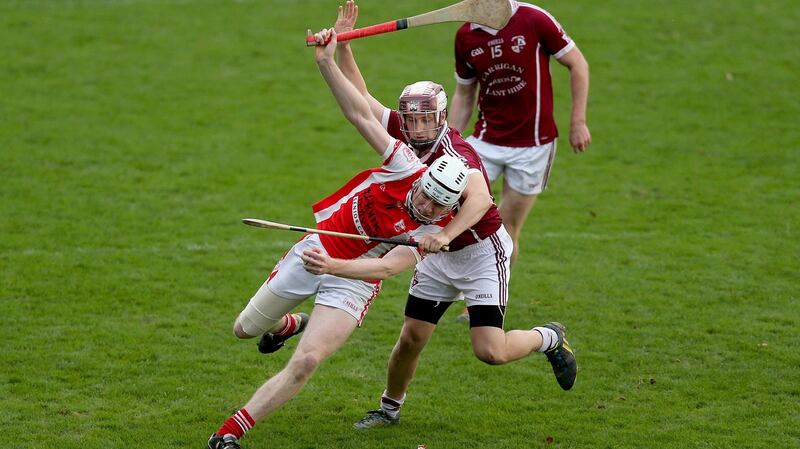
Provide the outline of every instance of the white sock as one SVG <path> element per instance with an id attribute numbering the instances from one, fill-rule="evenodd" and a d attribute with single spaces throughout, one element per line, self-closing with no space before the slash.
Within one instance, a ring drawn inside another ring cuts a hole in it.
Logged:
<path id="1" fill-rule="evenodd" d="M 536 327 L 532 330 L 538 331 L 542 336 L 542 344 L 538 351 L 539 352 L 545 352 L 552 349 L 557 345 L 558 341 L 558 337 L 557 333 L 553 330 L 549 328 L 545 327 Z"/>
<path id="2" fill-rule="evenodd" d="M 380 408 L 391 417 L 396 419 L 399 414 L 402 406 L 405 400 L 406 395 L 404 394 L 402 399 L 398 400 L 392 398 L 387 395 L 386 391 L 384 391 L 381 398 L 380 404 Z"/>

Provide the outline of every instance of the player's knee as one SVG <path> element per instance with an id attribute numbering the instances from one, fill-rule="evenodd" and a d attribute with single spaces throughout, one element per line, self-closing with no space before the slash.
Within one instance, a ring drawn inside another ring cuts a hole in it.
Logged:
<path id="1" fill-rule="evenodd" d="M 404 327 L 401 333 L 398 343 L 399 348 L 405 352 L 421 350 L 421 349 L 425 344 L 427 340 L 427 336 L 422 332 L 415 330 L 412 328 Z"/>
<path id="2" fill-rule="evenodd" d="M 288 365 L 287 368 L 295 381 L 304 382 L 312 375 L 322 362 L 322 357 L 314 352 L 305 352 L 301 353 L 295 353 Z"/>
<path id="3" fill-rule="evenodd" d="M 507 363 L 507 360 L 504 353 L 496 348 L 486 347 L 475 347 L 474 352 L 475 356 L 481 361 L 487 364 L 492 365 L 499 365 Z"/>
<path id="4" fill-rule="evenodd" d="M 246 339 L 254 337 L 254 335 L 249 335 L 243 328 L 240 322 L 240 318 L 237 318 L 234 323 L 233 328 L 233 335 L 240 339 Z"/>

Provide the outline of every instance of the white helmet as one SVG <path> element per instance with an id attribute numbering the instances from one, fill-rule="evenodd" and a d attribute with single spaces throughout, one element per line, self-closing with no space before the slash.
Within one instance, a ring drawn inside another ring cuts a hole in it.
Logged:
<path id="1" fill-rule="evenodd" d="M 425 223 L 432 223 L 439 220 L 455 208 L 468 182 L 468 168 L 460 158 L 448 155 L 443 155 L 435 160 L 423 174 L 414 184 L 407 196 L 408 209 L 416 220 Z M 414 196 L 420 187 L 425 194 L 439 206 L 446 206 L 437 216 L 427 216 L 415 205 Z"/>
<path id="2" fill-rule="evenodd" d="M 424 192 L 440 205 L 449 206 L 453 206 L 457 203 L 467 184 L 467 168 L 461 159 L 448 155 L 443 155 L 435 160 L 430 166 L 428 170 L 423 174 L 421 182 L 422 186 Z"/>
<path id="3" fill-rule="evenodd" d="M 419 81 L 405 87 L 399 98 L 399 106 L 398 111 L 401 117 L 400 129 L 407 142 L 417 151 L 426 150 L 435 142 L 445 124 L 441 121 L 442 113 L 446 113 L 447 105 L 447 96 L 442 86 L 431 81 Z M 406 114 L 430 114 L 434 119 L 434 126 L 430 128 L 416 131 L 425 131 L 436 130 L 434 139 L 413 139 L 410 133 L 414 131 L 406 128 Z"/>

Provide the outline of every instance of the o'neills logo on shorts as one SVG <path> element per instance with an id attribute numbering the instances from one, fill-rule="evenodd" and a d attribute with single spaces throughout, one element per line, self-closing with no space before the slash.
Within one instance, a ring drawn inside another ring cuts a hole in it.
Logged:
<path id="1" fill-rule="evenodd" d="M 474 297 L 477 299 L 490 299 L 494 296 L 490 293 L 484 293 L 482 294 L 478 294 Z"/>

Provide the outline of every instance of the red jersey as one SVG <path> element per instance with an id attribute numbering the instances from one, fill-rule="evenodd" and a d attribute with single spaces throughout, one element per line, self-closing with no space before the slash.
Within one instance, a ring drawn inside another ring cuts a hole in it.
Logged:
<path id="1" fill-rule="evenodd" d="M 519 147 L 539 146 L 552 141 L 559 135 L 553 115 L 553 95 L 549 63 L 551 55 L 558 59 L 576 46 L 554 17 L 540 7 L 525 3 L 513 2 L 514 12 L 508 24 L 500 31 L 472 23 L 463 24 L 456 33 L 455 44 L 456 78 L 460 84 L 480 83 L 478 101 L 479 113 L 473 136 L 488 143 L 502 146 Z"/>
<path id="2" fill-rule="evenodd" d="M 357 175 L 337 191 L 312 206 L 319 229 L 376 237 L 408 239 L 414 240 L 424 234 L 437 233 L 453 216 L 451 214 L 432 225 L 423 225 L 413 220 L 406 208 L 406 197 L 414 182 L 421 177 L 427 168 L 407 145 L 397 140 L 393 140 L 385 152 L 383 165 L 379 168 L 365 170 Z M 320 235 L 320 240 L 330 256 L 337 258 L 350 259 L 362 257 L 381 257 L 395 246 L 390 244 L 355 240 L 324 235 Z"/>
<path id="3" fill-rule="evenodd" d="M 465 141 L 458 131 L 451 129 L 445 123 L 445 131 L 440 134 L 432 146 L 432 151 L 428 151 L 420 157 L 421 162 L 428 164 L 446 154 L 458 157 L 467 165 L 469 174 L 480 172 L 483 176 L 490 192 L 491 188 L 490 181 L 479 156 L 471 145 Z M 449 246 L 451 251 L 460 249 L 484 239 L 496 232 L 503 224 L 496 206 L 494 203 L 478 222 L 450 242 Z M 393 137 L 404 140 L 400 127 L 400 114 L 387 108 L 384 112 L 382 122 L 388 133 Z M 463 204 L 463 198 L 458 201 Z"/>

